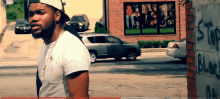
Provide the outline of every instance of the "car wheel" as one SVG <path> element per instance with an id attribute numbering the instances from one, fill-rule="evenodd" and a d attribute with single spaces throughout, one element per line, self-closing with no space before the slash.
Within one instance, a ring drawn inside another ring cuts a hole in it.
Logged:
<path id="1" fill-rule="evenodd" d="M 122 57 L 115 57 L 116 58 L 114 59 L 118 61 L 122 59 Z"/>
<path id="2" fill-rule="evenodd" d="M 90 52 L 90 59 L 91 63 L 95 63 L 95 62 L 97 58 L 95 53 L 94 52 Z"/>
<path id="3" fill-rule="evenodd" d="M 136 60 L 137 56 L 136 57 L 136 52 L 134 51 L 129 51 L 126 57 L 127 60 L 131 60 L 132 61 Z"/>

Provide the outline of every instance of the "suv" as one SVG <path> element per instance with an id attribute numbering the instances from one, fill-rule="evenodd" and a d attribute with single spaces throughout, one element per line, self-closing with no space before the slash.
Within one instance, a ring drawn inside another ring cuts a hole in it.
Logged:
<path id="1" fill-rule="evenodd" d="M 73 15 L 71 19 L 69 19 L 71 20 L 66 23 L 71 26 L 73 29 L 80 30 L 88 30 L 89 28 L 89 20 L 86 14 L 81 14 L 77 15 Z"/>
<path id="2" fill-rule="evenodd" d="M 91 63 L 93 63 L 99 58 L 115 58 L 116 60 L 120 60 L 123 58 L 121 57 L 126 57 L 128 61 L 129 60 L 136 60 L 136 57 L 141 55 L 141 51 L 139 46 L 138 44 L 126 42 L 115 36 L 108 34 L 86 33 L 84 34 L 80 34 L 80 35 L 82 38 L 82 40 L 89 51 L 90 53 Z"/>

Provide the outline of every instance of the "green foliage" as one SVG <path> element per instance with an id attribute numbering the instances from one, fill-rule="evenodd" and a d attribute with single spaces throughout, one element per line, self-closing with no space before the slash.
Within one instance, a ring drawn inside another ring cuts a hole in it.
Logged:
<path id="1" fill-rule="evenodd" d="M 153 41 L 153 44 L 155 48 L 159 48 L 160 44 L 161 46 L 161 41 Z"/>
<path id="2" fill-rule="evenodd" d="M 103 24 L 101 24 L 97 22 L 96 21 L 95 28 L 95 33 L 108 33 L 104 27 L 101 25 Z"/>
<path id="3" fill-rule="evenodd" d="M 11 20 L 24 19 L 24 0 L 13 0 L 14 3 L 10 5 L 8 5 L 6 6 L 7 16 L 7 20 Z"/>
<path id="4" fill-rule="evenodd" d="M 17 18 L 17 14 L 14 10 L 13 12 L 7 12 L 7 19 L 12 20 L 16 20 Z"/>
<path id="5" fill-rule="evenodd" d="M 140 48 L 144 48 L 145 41 L 139 41 L 137 42 Z"/>
<path id="6" fill-rule="evenodd" d="M 155 48 L 159 48 L 160 45 L 162 48 L 166 48 L 167 47 L 169 42 L 175 42 L 175 40 L 165 40 L 161 42 L 162 41 L 156 41 L 152 40 L 154 41 L 139 41 L 137 42 L 140 48 L 150 48 L 154 47 Z"/>
<path id="7" fill-rule="evenodd" d="M 145 48 L 152 48 L 152 47 L 154 44 L 154 42 L 152 41 L 145 41 Z"/>

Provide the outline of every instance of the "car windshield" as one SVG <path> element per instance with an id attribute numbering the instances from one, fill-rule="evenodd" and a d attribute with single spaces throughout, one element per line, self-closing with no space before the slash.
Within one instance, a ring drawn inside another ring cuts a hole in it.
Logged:
<path id="1" fill-rule="evenodd" d="M 24 24 L 28 25 L 30 23 L 26 20 L 19 20 L 15 23 L 18 24 Z"/>
<path id="2" fill-rule="evenodd" d="M 73 16 L 71 19 L 71 21 L 84 21 L 84 18 L 81 16 Z"/>

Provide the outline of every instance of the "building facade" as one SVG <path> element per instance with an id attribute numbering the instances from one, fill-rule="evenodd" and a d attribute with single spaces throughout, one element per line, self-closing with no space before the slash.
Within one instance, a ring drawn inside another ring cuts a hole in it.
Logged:
<path id="1" fill-rule="evenodd" d="M 7 21 L 6 12 L 6 1 L 4 0 L 0 0 L 0 33 L 2 33 L 4 29 L 7 25 Z"/>
<path id="2" fill-rule="evenodd" d="M 106 26 L 107 31 L 111 34 L 117 36 L 121 38 L 125 41 L 137 43 L 137 41 L 158 40 L 162 41 L 165 40 L 178 40 L 186 38 L 186 24 L 185 17 L 186 19 L 185 12 L 185 5 L 181 4 L 180 0 L 103 0 L 103 3 L 106 3 L 106 7 L 105 5 L 104 8 L 106 12 L 103 13 L 103 17 L 106 18 L 106 24 L 103 26 Z"/>

